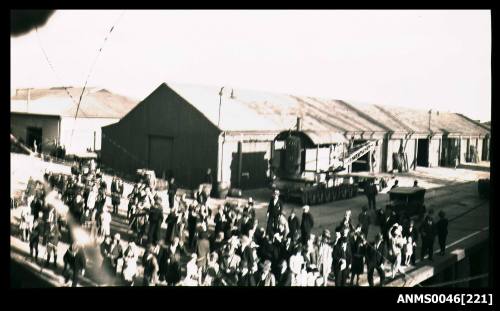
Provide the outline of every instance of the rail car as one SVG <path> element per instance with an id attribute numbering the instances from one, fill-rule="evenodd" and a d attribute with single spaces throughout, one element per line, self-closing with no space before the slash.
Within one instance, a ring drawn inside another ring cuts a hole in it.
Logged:
<path id="1" fill-rule="evenodd" d="M 357 194 L 358 187 L 357 182 L 357 176 L 347 174 L 347 167 L 367 153 L 374 150 L 375 141 L 368 141 L 348 149 L 348 140 L 342 135 L 336 133 L 308 131 L 285 131 L 278 134 L 272 143 L 271 166 L 273 180 L 272 187 L 279 190 L 284 200 L 299 199 L 301 204 L 313 205 L 338 200 L 351 198 Z"/>

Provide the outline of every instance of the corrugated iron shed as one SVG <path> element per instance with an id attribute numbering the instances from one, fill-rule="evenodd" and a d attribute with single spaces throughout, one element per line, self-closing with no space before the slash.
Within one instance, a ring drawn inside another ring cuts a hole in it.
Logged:
<path id="1" fill-rule="evenodd" d="M 63 117 L 74 117 L 77 109 L 77 105 L 70 97 L 63 88 L 53 88 L 49 89 L 34 89 L 30 90 L 30 100 L 28 105 L 28 95 L 26 90 L 19 90 L 11 99 L 11 112 L 20 113 L 62 116 Z M 78 113 L 78 117 L 83 118 L 121 118 L 137 105 L 137 101 L 131 99 L 120 95 L 115 94 L 103 89 L 90 88 L 86 90 L 83 96 Z M 68 90 L 75 100 L 79 100 L 83 88 L 68 88 Z"/>

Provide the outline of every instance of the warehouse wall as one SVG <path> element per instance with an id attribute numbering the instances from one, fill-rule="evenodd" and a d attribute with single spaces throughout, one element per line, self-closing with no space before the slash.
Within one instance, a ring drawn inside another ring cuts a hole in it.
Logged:
<path id="1" fill-rule="evenodd" d="M 147 167 L 154 170 L 160 178 L 164 170 L 168 176 L 171 172 L 181 186 L 193 188 L 203 181 L 207 168 L 212 168 L 214 180 L 217 165 L 218 137 L 220 131 L 212 124 L 197 110 L 163 83 L 151 94 L 139 104 L 117 124 L 104 128 L 103 133 L 102 160 L 105 165 L 129 173 L 134 173 L 137 168 Z M 170 146 L 171 150 L 158 151 L 159 146 Z M 129 151 L 123 153 L 122 148 Z M 158 163 L 163 163 L 161 168 Z"/>
<path id="2" fill-rule="evenodd" d="M 19 114 L 11 113 L 11 130 L 13 135 L 19 139 L 21 139 L 27 144 L 27 128 L 29 127 L 42 128 L 42 141 L 43 139 L 42 151 L 50 151 L 51 148 L 53 148 L 53 141 L 59 139 L 58 127 L 59 121 L 59 116 L 34 115 L 28 114 Z"/>
<path id="3" fill-rule="evenodd" d="M 113 118 L 77 118 L 76 120 L 72 117 L 63 117 L 61 120 L 61 145 L 64 145 L 68 154 L 86 151 L 89 147 L 92 151 L 94 148 L 94 132 L 95 134 L 95 150 L 101 150 L 101 128 L 108 125 L 115 123 L 120 120 Z"/>
<path id="4" fill-rule="evenodd" d="M 408 165 L 409 170 L 411 170 L 414 163 L 416 159 L 415 158 L 416 139 L 410 139 L 406 140 L 398 139 L 389 139 L 387 145 L 387 171 L 390 172 L 394 169 L 393 156 L 393 152 L 397 153 L 402 143 L 404 151 L 407 155 Z"/>
<path id="5" fill-rule="evenodd" d="M 271 142 L 269 135 L 259 138 L 259 135 L 251 135 L 251 137 L 240 135 L 231 136 L 227 135 L 224 141 L 221 145 L 221 169 L 220 173 L 222 182 L 227 183 L 235 187 L 240 187 L 243 189 L 252 189 L 266 187 L 270 176 Z M 241 185 L 238 185 L 239 156 L 238 151 L 238 142 L 241 141 L 241 149 L 242 153 L 241 158 L 242 162 L 241 167 Z"/>
<path id="6" fill-rule="evenodd" d="M 440 156 L 441 140 L 439 139 L 432 139 L 430 140 L 429 151 L 429 166 L 432 167 L 438 167 L 440 162 Z"/>

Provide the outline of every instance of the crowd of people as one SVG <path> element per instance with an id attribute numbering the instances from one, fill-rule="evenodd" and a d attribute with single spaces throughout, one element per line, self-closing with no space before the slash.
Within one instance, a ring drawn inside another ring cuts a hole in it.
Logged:
<path id="1" fill-rule="evenodd" d="M 47 173 L 44 182 L 29 180 L 26 192 L 28 203 L 22 210 L 20 227 L 23 240 L 29 242 L 31 256 L 38 260 L 38 241 L 47 246 L 47 265 L 52 258 L 57 262 L 57 248 L 62 226 L 73 225 L 85 229 L 94 241 L 100 245 L 103 273 L 118 278 L 131 285 L 137 284 L 139 263 L 143 267 L 142 286 L 170 285 L 197 286 L 327 286 L 332 278 L 336 286 L 359 285 L 360 276 L 366 273 L 370 286 L 374 286 L 374 271 L 378 272 L 381 286 L 387 279 L 384 269 L 386 263 L 391 264 L 391 278 L 403 273 L 402 266 L 416 265 L 416 245 L 421 241 L 421 261 L 427 254 L 432 261 L 434 241 L 437 234 L 443 255 L 447 231 L 447 221 L 443 212 L 439 212 L 439 221 L 434 225 L 433 214 L 429 211 L 418 230 L 414 221 L 409 219 L 402 224 L 388 205 L 378 224 L 381 230 L 372 242 L 367 239 L 369 230 L 373 225 L 371 209 L 375 209 L 375 191 L 369 193 L 369 208 L 364 206 L 355 226 L 349 209 L 332 234 L 327 228 L 315 236 L 315 221 L 308 205 L 303 206 L 300 217 L 293 208 L 287 216 L 278 190 L 274 190 L 268 205 L 266 224 L 259 224 L 252 197 L 244 204 L 209 204 L 210 191 L 201 186 L 190 199 L 185 194 L 179 195 L 174 177 L 169 180 L 166 199 L 146 180 L 137 181 L 130 193 L 124 193 L 124 182 L 114 176 L 109 189 L 97 167 L 91 167 L 83 173 L 74 168 L 72 176 Z M 76 286 L 79 276 L 85 273 L 86 261 L 82 246 L 70 237 L 70 245 L 64 257 L 64 277 Z M 129 199 L 126 217 L 132 236 L 129 242 L 122 241 L 120 234 L 111 235 L 111 218 L 118 213 L 121 200 L 125 196 Z M 62 219 L 56 209 L 44 203 L 47 193 L 45 183 L 68 208 L 68 217 Z M 139 249 L 143 245 L 146 251 L 141 256 Z M 107 206 L 106 199 L 111 196 L 111 206 Z"/>

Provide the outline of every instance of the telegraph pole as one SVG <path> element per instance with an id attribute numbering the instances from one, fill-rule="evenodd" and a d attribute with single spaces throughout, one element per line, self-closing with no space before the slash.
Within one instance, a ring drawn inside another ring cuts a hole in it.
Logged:
<path id="1" fill-rule="evenodd" d="M 219 93 L 220 101 L 219 100 L 219 105 L 218 122 L 218 126 L 220 126 L 221 112 L 222 97 L 223 93 L 222 94 L 224 87 L 222 87 Z"/>

